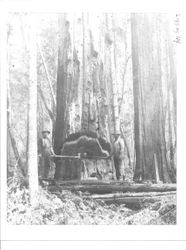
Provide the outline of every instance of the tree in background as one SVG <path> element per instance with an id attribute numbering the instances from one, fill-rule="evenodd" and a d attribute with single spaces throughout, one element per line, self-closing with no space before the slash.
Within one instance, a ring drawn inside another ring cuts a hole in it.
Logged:
<path id="1" fill-rule="evenodd" d="M 36 196 L 38 189 L 38 165 L 37 158 L 38 160 L 37 151 L 37 58 L 36 35 L 36 18 L 34 14 L 30 14 L 30 35 L 29 39 L 30 57 L 29 80 L 28 93 L 29 91 L 28 108 L 28 150 L 27 154 L 28 176 L 29 184 L 30 198 L 30 202 L 34 205 L 37 201 L 37 196 Z"/>
<path id="2" fill-rule="evenodd" d="M 11 106 L 10 87 L 10 69 L 8 66 L 7 73 L 7 134 L 8 146 L 8 156 L 10 159 L 11 152 L 11 148 L 13 149 L 14 155 L 16 161 L 16 165 L 18 165 L 20 170 L 21 170 L 22 175 L 25 176 L 25 170 L 23 164 L 22 158 L 20 156 L 20 152 L 19 152 L 13 129 L 11 111 Z M 12 26 L 8 25 L 7 40 L 7 49 L 8 47 L 9 45 L 9 38 L 11 31 L 11 27 Z M 9 67 L 9 50 L 8 48 L 7 50 L 7 64 Z M 9 143 L 9 141 L 11 143 L 11 147 Z"/>
<path id="3" fill-rule="evenodd" d="M 172 78 L 171 74 L 174 74 L 174 71 L 165 72 L 162 62 L 162 51 L 167 40 L 165 38 L 164 31 L 166 26 L 163 23 L 165 15 L 155 14 L 131 14 L 132 49 L 133 75 L 134 112 L 134 128 L 135 140 L 136 162 L 136 166 L 134 176 L 134 180 L 154 180 L 152 179 L 160 180 L 164 182 L 171 182 L 175 180 L 175 176 L 171 170 L 172 168 L 167 158 L 166 128 L 166 118 L 165 116 L 167 107 L 165 106 L 165 102 L 167 94 L 167 88 L 169 81 L 163 81 L 163 76 Z M 166 50 L 166 57 L 169 57 L 170 51 Z M 173 111 L 169 109 L 169 114 Z M 168 43 L 171 44 L 170 38 Z"/>

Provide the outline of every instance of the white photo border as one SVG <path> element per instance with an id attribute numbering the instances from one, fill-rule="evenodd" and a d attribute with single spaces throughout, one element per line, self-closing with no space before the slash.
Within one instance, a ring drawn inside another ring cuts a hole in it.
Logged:
<path id="1" fill-rule="evenodd" d="M 66 1 L 57 1 L 6 1 L 1 3 L 0 15 L 1 21 L 1 29 L 0 40 L 1 38 L 0 56 L 1 60 L 0 69 L 1 103 L 1 228 L 1 239 L 7 241 L 29 240 L 40 241 L 44 240 L 53 241 L 77 241 L 81 240 L 90 241 L 136 241 L 140 240 L 149 241 L 153 240 L 164 241 L 173 241 L 186 240 L 185 232 L 186 226 L 186 186 L 185 145 L 185 131 L 186 129 L 184 107 L 186 107 L 185 87 L 186 81 L 184 71 L 185 39 L 184 27 L 186 27 L 184 18 L 184 13 L 182 7 L 180 9 L 179 3 L 172 6 L 171 2 L 167 2 L 159 1 L 148 3 L 149 1 L 129 1 L 131 3 L 126 3 L 127 1 L 111 1 L 112 4 L 106 1 L 87 1 L 79 0 L 75 2 L 70 0 Z M 172 12 L 181 14 L 181 43 L 178 49 L 178 73 L 177 91 L 178 101 L 177 136 L 178 143 L 177 160 L 178 171 L 177 175 L 178 179 L 177 190 L 177 225 L 147 226 L 133 226 L 135 225 L 126 226 L 61 226 L 52 225 L 46 226 L 23 225 L 14 226 L 8 225 L 6 221 L 6 157 L 7 153 L 6 142 L 7 141 L 6 134 L 7 129 L 6 122 L 6 45 L 4 48 L 3 41 L 6 36 L 5 25 L 8 12 L 72 12 L 82 11 L 117 12 Z M 162 9 L 157 7 L 161 5 Z"/>

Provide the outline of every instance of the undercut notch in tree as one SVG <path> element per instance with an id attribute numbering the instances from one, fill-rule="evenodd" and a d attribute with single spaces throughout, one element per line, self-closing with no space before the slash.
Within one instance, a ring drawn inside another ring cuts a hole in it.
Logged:
<path id="1" fill-rule="evenodd" d="M 60 180 L 71 180 L 75 179 L 78 180 L 85 179 L 91 177 L 102 179 L 106 178 L 107 175 L 111 177 L 112 169 L 110 154 L 111 151 L 110 144 L 102 138 L 98 138 L 95 133 L 82 132 L 84 133 L 79 133 L 71 134 L 65 141 L 62 146 L 61 153 L 57 158 L 59 168 L 58 175 L 55 179 Z"/>
<path id="2" fill-rule="evenodd" d="M 74 141 L 66 142 L 63 146 L 61 152 L 64 155 L 76 155 L 79 153 L 85 153 L 90 156 L 95 156 L 102 157 L 100 156 L 106 157 L 110 156 L 109 155 L 108 151 L 104 150 L 101 146 L 99 140 L 96 138 L 91 138 L 87 136 L 83 135 L 78 138 L 78 139 Z"/>

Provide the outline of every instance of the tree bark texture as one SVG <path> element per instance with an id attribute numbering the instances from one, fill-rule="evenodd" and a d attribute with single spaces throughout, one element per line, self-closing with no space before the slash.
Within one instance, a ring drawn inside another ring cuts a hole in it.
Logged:
<path id="1" fill-rule="evenodd" d="M 134 110 L 134 129 L 135 139 L 136 161 L 136 165 L 134 179 L 150 180 L 155 179 L 155 172 L 154 153 L 157 159 L 156 164 L 160 176 L 160 180 L 164 182 L 172 182 L 167 159 L 167 153 L 165 133 L 165 113 L 163 89 L 164 84 L 168 83 L 162 83 L 162 75 L 164 74 L 162 71 L 162 56 L 161 52 L 162 44 L 166 42 L 160 39 L 164 27 L 161 21 L 161 15 L 157 14 L 131 14 L 132 47 L 133 76 Z"/>
<path id="2" fill-rule="evenodd" d="M 59 27 L 60 37 L 58 63 L 57 91 L 57 99 L 56 120 L 54 138 L 54 149 L 56 154 L 59 154 L 64 140 L 69 134 L 77 132 L 92 132 L 96 133 L 98 137 L 101 137 L 111 142 L 111 133 L 115 131 L 115 118 L 119 122 L 117 95 L 116 86 L 114 95 L 112 89 L 112 81 L 117 83 L 115 71 L 116 71 L 115 53 L 114 52 L 115 48 L 113 43 L 109 40 L 113 33 L 112 26 L 112 18 L 109 16 L 109 27 L 105 27 L 104 22 L 99 16 L 96 20 L 101 28 L 96 38 L 97 33 L 93 29 L 93 24 L 87 13 L 82 14 L 75 14 L 72 16 L 65 14 L 60 15 L 59 20 Z M 112 112 L 108 109 L 114 107 Z M 59 174 L 57 169 L 56 176 Z M 56 161 L 57 168 L 58 170 L 58 164 Z M 117 121 L 117 128 L 119 124 Z"/>
<path id="3" fill-rule="evenodd" d="M 105 18 L 98 17 L 92 20 L 90 15 L 85 13 L 81 14 L 75 14 L 71 16 L 68 14 L 64 14 L 59 17 L 59 27 L 60 37 L 58 63 L 57 91 L 57 110 L 56 131 L 62 131 L 55 133 L 55 147 L 57 153 L 65 137 L 72 133 L 82 131 L 87 131 L 96 132 L 100 136 L 110 141 L 110 135 L 115 129 L 115 120 L 119 121 L 117 87 L 118 83 L 116 70 L 117 64 L 116 46 L 114 43 L 114 33 L 117 27 L 113 26 L 112 21 L 113 17 L 109 14 L 105 14 Z M 100 32 L 94 31 L 94 25 L 98 27 Z M 114 91 L 112 82 L 115 84 Z M 94 24 L 93 21 L 98 22 Z M 61 129 L 57 128 L 58 125 Z M 108 26 L 106 23 L 108 20 Z"/>

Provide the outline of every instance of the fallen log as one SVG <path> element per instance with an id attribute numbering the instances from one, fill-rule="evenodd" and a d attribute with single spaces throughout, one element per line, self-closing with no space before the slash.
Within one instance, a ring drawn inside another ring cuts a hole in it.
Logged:
<path id="1" fill-rule="evenodd" d="M 139 206 L 145 203 L 153 203 L 159 201 L 163 198 L 163 196 L 149 197 L 143 196 L 145 197 L 123 197 L 112 199 L 113 198 L 97 199 L 95 200 L 100 200 L 104 201 L 107 205 L 114 204 L 119 204 L 117 205 L 124 204 L 125 204 L 129 206 L 134 205 L 139 205 Z"/>
<path id="2" fill-rule="evenodd" d="M 99 199 L 103 199 L 103 200 L 108 198 L 108 199 L 112 198 L 111 199 L 123 198 L 130 197 L 142 197 L 140 198 L 147 197 L 154 197 L 161 196 L 176 195 L 176 191 L 171 191 L 169 192 L 152 192 L 146 193 L 142 192 L 138 193 L 122 193 L 106 194 L 96 194 L 90 195 L 92 194 L 87 195 L 87 194 L 82 196 L 85 198 Z"/>
<path id="3" fill-rule="evenodd" d="M 111 199 L 107 199 L 103 200 L 107 205 L 114 204 L 119 204 L 117 205 L 125 204 L 127 207 L 134 208 L 134 205 L 136 208 L 140 208 L 145 204 L 150 203 L 154 203 L 160 201 L 161 201 L 162 198 L 166 196 L 147 197 L 145 196 L 143 197 L 126 197 L 114 199 L 114 200 L 110 198 Z M 169 196 L 171 195 L 167 196 L 165 197 L 171 197 Z"/>
<path id="4" fill-rule="evenodd" d="M 161 200 L 162 198 L 166 197 L 174 197 L 176 196 L 176 192 L 172 191 L 174 192 L 155 193 L 144 194 L 144 193 L 137 194 L 133 193 L 123 194 L 118 194 L 100 195 L 96 195 L 84 196 L 82 197 L 92 199 L 98 201 L 103 201 L 108 205 L 113 204 L 117 204 L 119 205 L 124 204 L 129 207 L 134 207 L 139 208 L 145 204 L 146 203 L 153 203 Z"/>
<path id="5" fill-rule="evenodd" d="M 97 180 L 91 179 L 87 180 L 82 180 L 80 181 L 76 180 L 72 181 L 74 180 L 64 181 L 57 181 L 57 184 L 61 186 L 76 185 L 80 185 L 78 186 L 85 185 L 108 185 L 113 184 L 109 181 L 99 181 L 96 179 Z"/>
<path id="6" fill-rule="evenodd" d="M 131 192 L 161 192 L 176 191 L 176 184 L 154 184 L 150 185 L 144 184 L 131 184 L 133 185 L 128 184 L 118 185 L 119 184 L 100 185 L 90 185 L 86 184 L 88 185 L 69 185 L 60 186 L 61 188 L 61 190 L 68 190 L 74 192 L 79 191 L 83 192 L 87 192 L 97 194 L 104 194 L 109 193 L 124 192 L 122 193 Z"/>
<path id="7" fill-rule="evenodd" d="M 102 181 L 102 180 L 100 181 L 96 179 L 91 178 L 87 180 L 67 180 L 63 181 L 51 179 L 42 178 L 41 181 L 44 181 L 49 183 L 50 184 L 55 185 L 55 184 L 60 186 L 81 185 L 109 185 L 114 183 L 113 181 L 113 183 L 109 181 L 104 181 L 106 180 Z"/>
<path id="8" fill-rule="evenodd" d="M 41 181 L 45 181 L 49 183 L 56 184 L 61 186 L 76 185 L 80 185 L 78 186 L 85 185 L 115 185 L 113 184 L 120 185 L 131 185 L 135 184 L 130 182 L 124 181 L 107 180 L 99 180 L 95 177 L 89 177 L 88 179 L 84 180 L 56 180 L 52 179 L 42 178 Z"/>

